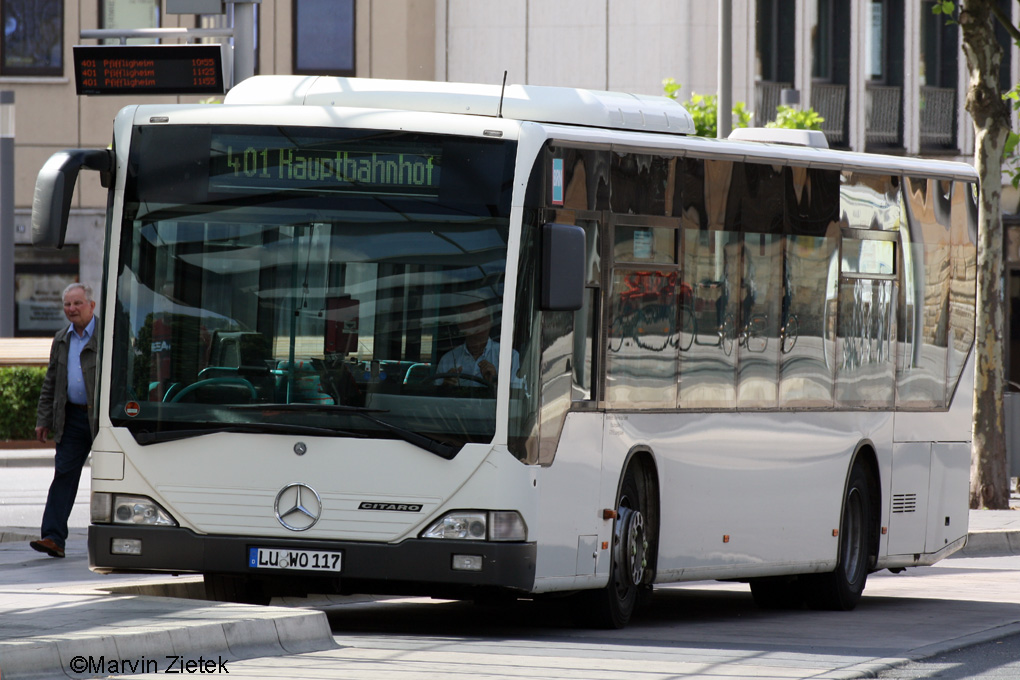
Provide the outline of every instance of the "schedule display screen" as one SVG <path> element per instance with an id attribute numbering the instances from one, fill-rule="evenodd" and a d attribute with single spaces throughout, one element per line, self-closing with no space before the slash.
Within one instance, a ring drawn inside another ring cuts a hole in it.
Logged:
<path id="1" fill-rule="evenodd" d="M 315 139 L 298 129 L 285 136 L 275 129 L 270 135 L 230 133 L 211 135 L 208 191 L 212 193 L 263 193 L 267 191 L 296 191 L 321 193 L 344 192 L 432 197 L 437 196 L 441 186 L 442 151 L 440 145 L 402 138 L 395 140 L 368 139 L 363 141 Z"/>
<path id="2" fill-rule="evenodd" d="M 223 45 L 155 45 L 73 46 L 76 87 L 77 95 L 212 94 L 224 94 L 225 88 Z"/>
<path id="3" fill-rule="evenodd" d="M 299 211 L 305 220 L 314 220 L 319 210 L 376 211 L 381 203 L 403 220 L 407 215 L 453 210 L 466 218 L 509 212 L 517 147 L 503 140 L 389 130 L 281 125 L 177 124 L 158 116 L 160 122 L 136 125 L 132 133 L 126 190 L 133 195 L 141 216 L 173 206 L 215 206 L 215 212 L 230 206 L 254 210 L 257 220 L 267 220 L 270 203 Z M 214 107 L 214 116 L 229 118 L 235 114 L 231 107 Z"/>

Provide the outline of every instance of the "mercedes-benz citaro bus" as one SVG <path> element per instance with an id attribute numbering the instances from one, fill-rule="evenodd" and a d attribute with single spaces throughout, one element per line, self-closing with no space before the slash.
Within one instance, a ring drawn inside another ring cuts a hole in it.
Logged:
<path id="1" fill-rule="evenodd" d="M 35 245 L 60 247 L 78 169 L 99 170 L 108 189 L 98 436 L 92 451 L 90 566 L 95 572 L 201 573 L 213 598 L 257 602 L 282 592 L 398 593 L 469 599 L 561 597 L 586 625 L 622 627 L 643 593 L 658 584 L 710 579 L 746 582 L 759 606 L 853 609 L 871 572 L 931 564 L 962 547 L 967 536 L 976 268 L 975 170 L 966 164 L 828 150 L 822 133 L 752 129 L 725 140 L 699 138 L 684 107 L 669 99 L 556 87 L 476 85 L 308 76 L 258 76 L 237 85 L 220 105 L 128 105 L 115 119 L 111 148 L 59 152 L 41 169 L 32 212 Z"/>

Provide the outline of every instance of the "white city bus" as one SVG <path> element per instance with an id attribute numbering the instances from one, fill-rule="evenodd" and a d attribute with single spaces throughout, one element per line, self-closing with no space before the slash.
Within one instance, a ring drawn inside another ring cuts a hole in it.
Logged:
<path id="1" fill-rule="evenodd" d="M 962 547 L 967 534 L 976 267 L 974 169 L 964 164 L 831 151 L 809 133 L 778 133 L 783 144 L 694 138 L 691 117 L 671 99 L 561 88 L 471 85 L 270 75 L 241 82 L 220 105 L 129 105 L 115 119 L 112 148 L 56 153 L 39 175 L 32 222 L 36 245 L 59 246 L 78 169 L 99 170 L 109 190 L 99 431 L 92 454 L 90 565 L 94 571 L 200 573 L 215 597 L 261 602 L 276 592 L 410 593 L 459 598 L 563 596 L 592 625 L 625 626 L 641 593 L 657 584 L 710 579 L 745 581 L 761 606 L 853 609 L 871 571 L 931 564 Z"/>

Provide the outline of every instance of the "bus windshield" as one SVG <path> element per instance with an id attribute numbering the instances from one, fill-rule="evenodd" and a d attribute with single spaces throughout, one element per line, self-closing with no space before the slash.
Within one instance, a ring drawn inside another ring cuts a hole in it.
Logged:
<path id="1" fill-rule="evenodd" d="M 490 442 L 495 430 L 495 375 L 476 366 L 497 365 L 515 142 L 384 131 L 268 126 L 164 126 L 136 126 L 132 138 L 119 252 L 110 262 L 116 273 L 110 418 L 115 426 L 128 427 L 141 444 L 216 431 L 250 431 L 435 441 L 455 450 L 467 442 Z M 474 367 L 452 366 L 451 359 L 484 327 L 483 353 Z"/>

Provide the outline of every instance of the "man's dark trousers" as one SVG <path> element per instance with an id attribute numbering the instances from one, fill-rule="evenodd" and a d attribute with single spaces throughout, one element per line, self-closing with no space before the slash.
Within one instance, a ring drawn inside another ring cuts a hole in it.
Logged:
<path id="1" fill-rule="evenodd" d="M 68 402 L 65 412 L 65 423 L 60 442 L 56 444 L 55 467 L 55 475 L 49 489 L 47 501 L 42 520 L 41 533 L 42 538 L 49 538 L 64 549 L 68 533 L 68 519 L 73 508 L 82 469 L 91 449 L 92 437 L 87 410 Z"/>

